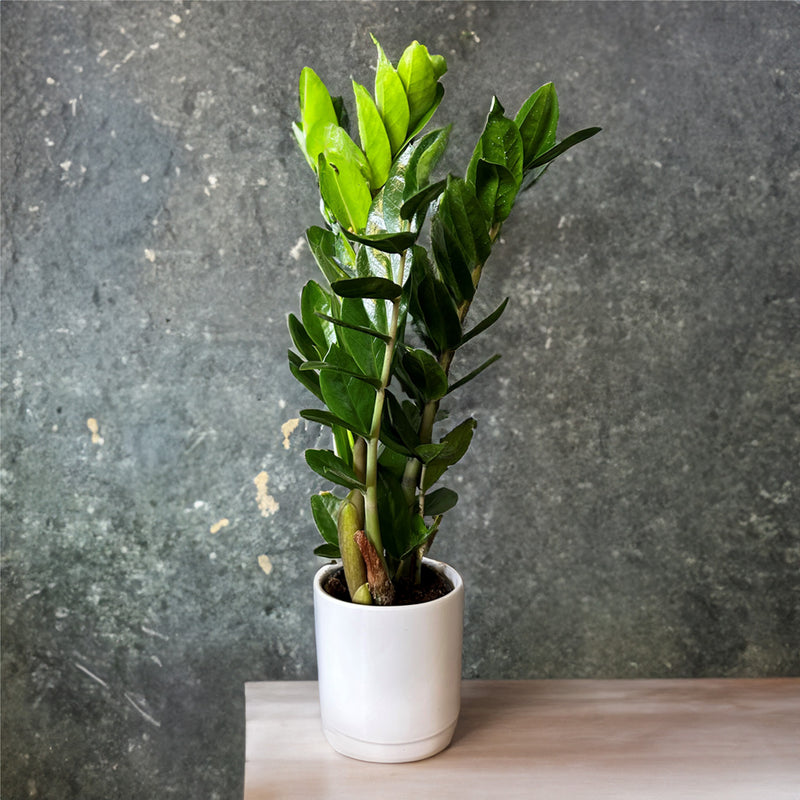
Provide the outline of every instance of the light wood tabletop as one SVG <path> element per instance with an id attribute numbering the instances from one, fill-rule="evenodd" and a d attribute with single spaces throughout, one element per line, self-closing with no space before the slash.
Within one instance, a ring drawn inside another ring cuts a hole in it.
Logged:
<path id="1" fill-rule="evenodd" d="M 245 800 L 327 800 L 365 798 L 372 800 L 444 800 L 451 798 L 599 800 L 603 798 L 647 800 L 709 798 L 715 800 L 800 800 L 800 679 L 770 679 L 463 681 L 462 710 L 452 745 L 432 759 L 408 764 L 372 764 L 349 759 L 332 751 L 321 731 L 316 682 L 266 682 L 246 684 L 246 719 Z"/>

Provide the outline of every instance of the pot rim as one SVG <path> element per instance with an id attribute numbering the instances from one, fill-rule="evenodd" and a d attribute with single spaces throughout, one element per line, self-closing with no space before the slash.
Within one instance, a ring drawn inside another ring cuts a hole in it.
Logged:
<path id="1" fill-rule="evenodd" d="M 463 580 L 458 571 L 447 563 L 424 557 L 423 564 L 443 574 L 453 584 L 453 589 L 444 596 L 421 603 L 392 606 L 364 605 L 340 600 L 327 593 L 322 586 L 322 579 L 342 566 L 340 561 L 326 564 L 319 568 L 315 574 L 313 586 L 314 595 L 319 602 L 331 603 L 340 608 L 343 613 L 364 614 L 363 613 L 403 614 L 417 613 L 421 610 L 431 609 L 444 603 L 456 601 L 464 592 Z"/>

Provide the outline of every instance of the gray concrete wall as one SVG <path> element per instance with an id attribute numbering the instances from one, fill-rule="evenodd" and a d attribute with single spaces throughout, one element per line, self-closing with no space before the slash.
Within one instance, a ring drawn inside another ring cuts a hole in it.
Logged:
<path id="1" fill-rule="evenodd" d="M 799 675 L 798 386 L 799 10 L 795 3 L 2 3 L 3 354 L 3 796 L 61 798 L 240 797 L 243 750 L 243 681 L 315 678 L 310 581 L 318 565 L 307 497 L 321 486 L 301 455 L 323 437 L 318 425 L 283 428 L 310 401 L 285 368 L 286 314 L 297 307 L 300 286 L 317 272 L 301 237 L 319 219 L 315 186 L 290 134 L 299 69 L 312 64 L 335 92 L 349 94 L 349 77 L 371 82 L 372 30 L 394 59 L 413 37 L 447 56 L 446 96 L 436 121 L 456 125 L 443 169 L 462 172 L 494 92 L 511 112 L 542 82 L 554 80 L 562 102 L 562 133 L 598 123 L 605 131 L 555 164 L 537 189 L 521 198 L 486 272 L 475 317 L 511 295 L 505 318 L 469 354 L 477 362 L 500 349 L 505 357 L 450 405 L 454 415 L 474 414 L 480 422 L 474 445 L 451 484 L 463 498 L 436 542 L 435 554 L 459 567 L 467 583 L 464 675 L 469 678 L 747 676 Z"/>

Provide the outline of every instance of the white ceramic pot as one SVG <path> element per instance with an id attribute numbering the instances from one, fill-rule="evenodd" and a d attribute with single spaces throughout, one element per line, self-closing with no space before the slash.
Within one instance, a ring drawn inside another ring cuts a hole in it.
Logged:
<path id="1" fill-rule="evenodd" d="M 314 583 L 315 627 L 322 726 L 327 740 L 337 752 L 353 758 L 384 763 L 413 761 L 427 758 L 446 748 L 452 739 L 460 708 L 460 694 L 464 593 L 462 577 L 448 565 L 425 558 L 426 565 L 443 573 L 455 588 L 444 597 L 417 605 L 380 607 L 354 604 L 333 598 L 321 588 L 325 580 L 339 565 L 327 565 L 317 572 Z"/>

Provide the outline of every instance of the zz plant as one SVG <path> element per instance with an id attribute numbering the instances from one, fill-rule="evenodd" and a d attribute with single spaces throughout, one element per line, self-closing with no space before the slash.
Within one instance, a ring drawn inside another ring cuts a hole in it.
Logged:
<path id="1" fill-rule="evenodd" d="M 455 381 L 449 373 L 456 353 L 500 318 L 509 299 L 472 327 L 465 325 L 485 264 L 519 193 L 533 186 L 556 157 L 601 129 L 588 127 L 556 143 L 559 106 L 552 82 L 538 88 L 511 119 L 496 97 L 463 178 L 450 175 L 434 182 L 431 176 L 448 143 L 450 127 L 423 132 L 442 99 L 446 60 L 414 40 L 393 66 L 374 36 L 378 54 L 373 94 L 353 80 L 359 146 L 354 139 L 342 97 L 332 97 L 323 82 L 309 66 L 300 75 L 300 121 L 292 125 L 296 140 L 318 182 L 324 226 L 310 226 L 305 236 L 325 281 L 304 284 L 299 315 L 289 314 L 289 330 L 297 352 L 289 351 L 290 371 L 324 406 L 299 412 L 303 418 L 331 428 L 335 450 L 309 449 L 305 457 L 313 471 L 345 491 L 311 496 L 312 515 L 324 541 L 314 552 L 325 558 L 342 559 L 350 599 L 358 603 L 392 604 L 398 581 L 420 581 L 422 561 L 440 527 L 443 516 L 459 499 L 453 490 L 436 484 L 468 450 L 476 423 L 472 417 L 453 425 L 445 422 L 440 402 L 495 362 L 497 354 Z"/>

